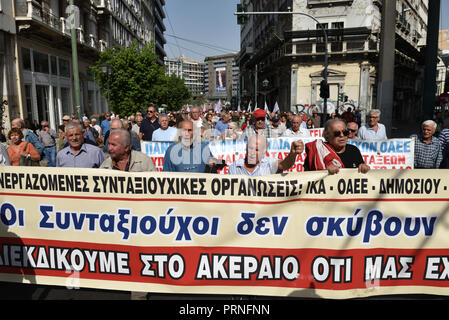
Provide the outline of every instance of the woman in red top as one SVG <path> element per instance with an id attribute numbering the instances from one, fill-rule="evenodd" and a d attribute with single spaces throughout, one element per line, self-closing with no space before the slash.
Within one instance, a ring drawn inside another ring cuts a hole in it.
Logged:
<path id="1" fill-rule="evenodd" d="M 24 138 L 22 131 L 18 128 L 12 128 L 8 133 L 8 138 L 12 143 L 8 148 L 8 154 L 10 159 L 11 165 L 15 166 L 19 166 L 19 160 L 21 155 L 31 158 L 31 160 L 36 161 L 40 161 L 40 155 L 32 144 L 21 140 Z M 26 149 L 25 147 L 26 144 Z"/>

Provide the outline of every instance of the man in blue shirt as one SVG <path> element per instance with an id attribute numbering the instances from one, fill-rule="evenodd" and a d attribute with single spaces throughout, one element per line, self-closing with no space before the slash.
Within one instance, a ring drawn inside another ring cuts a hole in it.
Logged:
<path id="1" fill-rule="evenodd" d="M 109 112 L 108 111 L 105 115 L 105 119 L 101 122 L 100 126 L 102 130 L 102 137 L 104 138 L 106 134 L 107 130 L 108 132 L 110 128 L 111 116 Z"/>
<path id="2" fill-rule="evenodd" d="M 227 130 L 229 125 L 229 122 L 231 118 L 229 114 L 225 112 L 217 123 L 215 129 L 221 134 Z"/>
<path id="3" fill-rule="evenodd" d="M 167 148 L 164 159 L 163 166 L 163 171 L 168 172 L 186 172 L 205 173 L 207 166 L 211 167 L 215 165 L 216 161 L 213 157 L 209 147 L 208 143 L 204 142 L 203 143 L 199 137 L 194 137 L 194 126 L 192 121 L 188 120 L 183 120 L 180 125 L 180 141 Z"/>
<path id="4" fill-rule="evenodd" d="M 65 126 L 65 135 L 68 141 L 69 146 L 66 147 L 58 152 L 56 159 L 56 166 L 59 167 L 94 168 L 99 168 L 105 159 L 103 151 L 99 148 L 90 144 L 84 143 L 84 133 L 81 124 L 73 122 L 71 122 Z"/>
<path id="5" fill-rule="evenodd" d="M 372 109 L 368 115 L 368 123 L 365 125 L 360 127 L 357 137 L 362 140 L 388 140 L 387 136 L 385 126 L 379 122 L 381 113 L 379 109 Z"/>

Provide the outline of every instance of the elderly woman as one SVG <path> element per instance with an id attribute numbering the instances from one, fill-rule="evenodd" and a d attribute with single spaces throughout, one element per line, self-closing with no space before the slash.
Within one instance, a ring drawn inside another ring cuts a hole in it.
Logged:
<path id="1" fill-rule="evenodd" d="M 8 133 L 8 138 L 12 143 L 8 148 L 8 155 L 12 166 L 19 166 L 20 156 L 24 156 L 34 161 L 40 161 L 40 155 L 32 144 L 22 140 L 24 136 L 22 132 L 19 128 L 12 128 Z"/>

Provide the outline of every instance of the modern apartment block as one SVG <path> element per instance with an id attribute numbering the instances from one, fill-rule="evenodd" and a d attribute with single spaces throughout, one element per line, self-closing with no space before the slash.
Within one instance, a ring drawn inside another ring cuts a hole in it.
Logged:
<path id="1" fill-rule="evenodd" d="M 194 98 L 206 93 L 204 84 L 205 78 L 205 63 L 203 62 L 189 59 L 183 56 L 179 57 L 170 59 L 166 57 L 164 61 L 165 61 L 165 68 L 167 76 L 173 74 L 180 78 L 184 79 L 184 83 L 189 90 L 191 94 Z"/>
<path id="2" fill-rule="evenodd" d="M 323 77 L 325 49 L 323 27 L 326 31 L 328 38 L 328 82 L 330 86 L 330 97 L 328 101 L 328 112 L 335 110 L 345 97 L 355 106 L 360 108 L 363 115 L 372 108 L 379 107 L 377 100 L 380 64 L 382 52 L 382 30 L 385 19 L 382 8 L 388 0 L 282 0 L 273 1 L 252 0 L 241 0 L 249 12 L 259 12 L 263 11 L 300 12 L 316 18 L 298 14 L 278 15 L 250 15 L 246 24 L 241 25 L 241 49 L 238 61 L 241 73 L 241 91 L 243 104 L 256 96 L 259 102 L 266 98 L 269 106 L 278 101 L 281 110 L 288 111 L 301 104 L 305 106 L 315 104 L 321 107 L 323 101 L 320 97 L 320 83 Z M 396 2 L 395 22 L 394 59 L 394 97 L 393 118 L 398 120 L 417 116 L 411 109 L 420 105 L 423 84 L 424 54 L 422 49 L 426 44 L 428 0 L 391 0 Z"/>
<path id="3" fill-rule="evenodd" d="M 151 41 L 155 41 L 155 51 L 160 59 L 159 63 L 163 65 L 165 39 L 163 35 L 165 29 L 163 21 L 165 16 L 163 12 L 164 0 L 74 0 L 73 12 L 68 0 L 0 0 L 0 30 L 4 30 L 0 38 L 0 55 L 2 51 L 1 46 L 3 36 L 3 54 L 0 59 L 4 80 L 2 96 L 9 102 L 5 113 L 10 118 L 20 117 L 38 123 L 43 120 L 49 121 L 51 127 L 55 128 L 62 123 L 62 115 L 74 113 L 74 94 L 70 21 L 74 22 L 76 29 L 80 92 L 82 110 L 89 115 L 108 112 L 108 103 L 101 93 L 89 69 L 96 61 L 100 53 L 111 45 L 127 46 L 135 39 L 141 44 Z M 4 125 L 9 126 L 9 121 L 4 120 Z"/>
<path id="4" fill-rule="evenodd" d="M 239 92 L 239 67 L 236 61 L 239 53 L 232 53 L 223 55 L 206 57 L 205 60 L 205 83 L 206 97 L 212 101 L 218 101 L 218 100 L 230 102 L 238 98 Z"/>

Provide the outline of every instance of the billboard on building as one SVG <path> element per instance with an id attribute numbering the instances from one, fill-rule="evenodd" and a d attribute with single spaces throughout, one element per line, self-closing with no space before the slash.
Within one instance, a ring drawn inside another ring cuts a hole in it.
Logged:
<path id="1" fill-rule="evenodd" d="M 226 92 L 226 68 L 224 67 L 217 67 L 219 68 L 215 68 L 215 91 L 218 92 Z"/>

